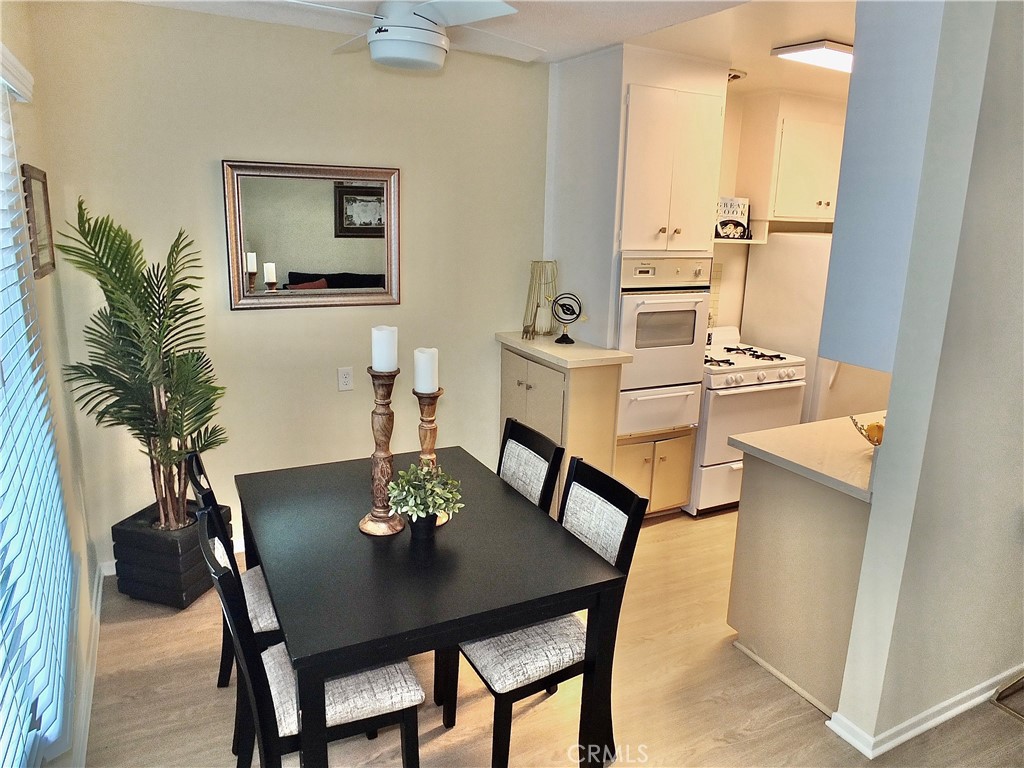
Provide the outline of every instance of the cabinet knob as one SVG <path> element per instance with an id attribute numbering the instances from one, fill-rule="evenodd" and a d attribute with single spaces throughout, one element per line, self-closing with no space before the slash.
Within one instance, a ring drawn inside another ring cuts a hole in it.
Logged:
<path id="1" fill-rule="evenodd" d="M 519 379 L 516 380 L 516 385 L 517 387 L 521 387 L 524 386 L 525 382 Z"/>
<path id="2" fill-rule="evenodd" d="M 662 456 L 658 458 L 660 462 L 664 462 L 668 459 L 667 458 L 666 456 Z"/>
<path id="3" fill-rule="evenodd" d="M 659 234 L 663 234 L 667 233 L 667 227 L 662 226 L 659 230 L 658 229 Z"/>
<path id="4" fill-rule="evenodd" d="M 818 200 L 815 204 L 819 207 L 823 205 L 823 201 L 822 200 Z"/>
<path id="5" fill-rule="evenodd" d="M 673 230 L 673 234 L 676 235 L 680 235 L 682 231 L 681 228 L 676 228 Z"/>
<path id="6" fill-rule="evenodd" d="M 830 201 L 826 201 L 825 204 L 826 207 L 830 207 L 831 203 Z"/>
<path id="7" fill-rule="evenodd" d="M 531 384 L 526 384 L 526 390 L 531 390 L 535 387 Z"/>
<path id="8" fill-rule="evenodd" d="M 643 463 L 648 464 L 646 463 L 651 463 L 652 459 L 650 457 L 646 457 L 643 459 Z"/>

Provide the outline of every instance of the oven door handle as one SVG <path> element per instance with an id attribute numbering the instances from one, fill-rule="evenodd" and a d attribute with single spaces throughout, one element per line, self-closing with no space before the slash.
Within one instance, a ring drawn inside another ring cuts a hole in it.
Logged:
<path id="1" fill-rule="evenodd" d="M 679 392 L 654 395 L 640 396 L 632 396 L 630 399 L 631 402 L 637 402 L 682 397 L 689 397 L 693 395 L 694 391 L 689 391 L 685 392 Z"/>
<path id="2" fill-rule="evenodd" d="M 721 397 L 735 395 L 744 393 L 771 390 L 777 390 L 789 388 L 806 387 L 806 381 L 801 381 L 772 384 L 748 385 L 725 390 L 708 390 L 710 394 Z"/>
<path id="3" fill-rule="evenodd" d="M 643 299 L 636 304 L 636 309 L 650 305 L 678 305 L 695 306 L 704 302 L 704 299 L 663 299 L 659 300 Z"/>

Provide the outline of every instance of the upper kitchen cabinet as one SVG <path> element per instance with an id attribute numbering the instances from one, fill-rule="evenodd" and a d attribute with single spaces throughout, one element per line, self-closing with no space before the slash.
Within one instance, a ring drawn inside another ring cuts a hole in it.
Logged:
<path id="1" fill-rule="evenodd" d="M 713 247 L 713 236 L 723 141 L 724 99 L 719 96 L 633 84 L 628 86 L 622 202 L 621 250 L 710 251 Z"/>
<path id="2" fill-rule="evenodd" d="M 558 260 L 558 289 L 571 291 L 581 298 L 587 320 L 574 325 L 574 337 L 600 347 L 615 347 L 617 340 L 621 250 L 686 250 L 711 252 L 721 162 L 728 63 L 704 60 L 626 44 L 550 65 L 544 258 Z M 646 207 L 661 209 L 656 218 L 646 222 Z"/>
<path id="3" fill-rule="evenodd" d="M 742 130 L 737 171 L 736 195 L 750 198 L 750 215 L 752 219 L 791 221 L 832 222 L 834 217 L 842 150 L 845 110 L 844 103 L 793 94 L 772 92 L 747 96 L 744 101 Z"/>

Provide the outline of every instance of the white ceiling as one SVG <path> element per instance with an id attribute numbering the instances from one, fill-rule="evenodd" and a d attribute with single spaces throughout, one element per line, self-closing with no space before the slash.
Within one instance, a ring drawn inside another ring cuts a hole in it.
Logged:
<path id="1" fill-rule="evenodd" d="M 624 42 L 727 62 L 732 68 L 748 72 L 748 77 L 730 86 L 738 92 L 778 88 L 845 98 L 850 76 L 769 57 L 770 48 L 825 38 L 852 45 L 854 29 L 854 2 L 826 0 L 819 2 L 764 0 L 580 0 L 510 0 L 518 13 L 473 24 L 477 29 L 544 49 L 539 61 L 553 63 Z M 349 8 L 371 15 L 379 3 L 360 0 L 149 0 L 149 4 L 340 33 L 339 44 L 366 31 L 369 19 L 336 11 Z"/>

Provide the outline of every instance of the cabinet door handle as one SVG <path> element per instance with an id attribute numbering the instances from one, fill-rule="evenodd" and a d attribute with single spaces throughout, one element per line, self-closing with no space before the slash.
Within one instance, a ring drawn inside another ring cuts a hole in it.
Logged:
<path id="1" fill-rule="evenodd" d="M 516 380 L 516 385 L 517 387 L 521 387 L 524 386 L 525 382 L 519 379 Z"/>
<path id="2" fill-rule="evenodd" d="M 664 462 L 668 459 L 667 458 L 666 456 L 662 456 L 658 458 L 660 462 Z"/>
<path id="3" fill-rule="evenodd" d="M 831 201 L 826 201 L 825 203 L 825 207 L 830 207 L 831 203 Z"/>
<path id="4" fill-rule="evenodd" d="M 646 457 L 643 459 L 643 463 L 648 464 L 646 463 L 651 463 L 652 459 L 650 457 Z"/>
<path id="5" fill-rule="evenodd" d="M 673 234 L 676 235 L 680 235 L 682 231 L 681 228 L 676 228 L 673 230 Z"/>
<path id="6" fill-rule="evenodd" d="M 531 390 L 535 387 L 531 384 L 526 384 L 526 390 Z"/>
<path id="7" fill-rule="evenodd" d="M 631 402 L 639 402 L 662 399 L 693 396 L 694 392 L 689 391 L 687 392 L 679 392 L 655 395 L 641 396 L 632 396 L 630 399 Z"/>
<path id="8" fill-rule="evenodd" d="M 663 234 L 667 233 L 667 227 L 663 226 L 658 231 L 659 234 Z"/>
<path id="9" fill-rule="evenodd" d="M 815 204 L 819 207 L 823 205 L 823 201 L 822 200 L 818 200 Z"/>

